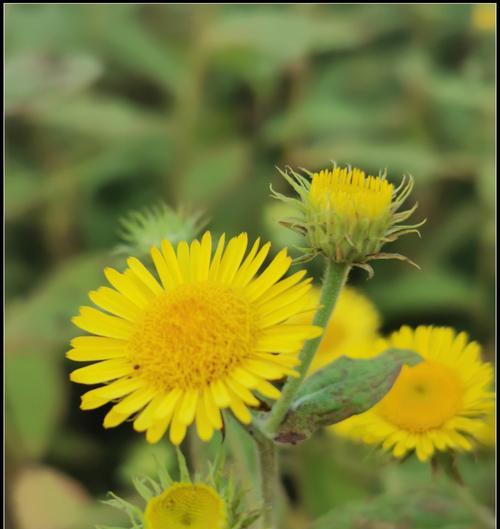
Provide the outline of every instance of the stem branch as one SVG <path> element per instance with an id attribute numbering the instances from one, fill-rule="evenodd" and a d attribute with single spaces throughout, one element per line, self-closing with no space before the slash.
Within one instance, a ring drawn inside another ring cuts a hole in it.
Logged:
<path id="1" fill-rule="evenodd" d="M 300 354 L 300 358 L 301 362 L 298 368 L 299 374 L 298 378 L 289 377 L 284 385 L 280 399 L 276 402 L 272 409 L 266 422 L 263 427 L 263 431 L 270 437 L 274 436 L 283 420 L 290 406 L 292 401 L 305 377 L 316 352 L 322 340 L 322 335 L 316 338 L 307 341 Z M 328 261 L 326 267 L 320 301 L 320 305 L 314 317 L 313 324 L 325 328 L 328 323 L 340 292 L 347 278 L 350 269 L 350 265 Z"/>
<path id="2" fill-rule="evenodd" d="M 278 469 L 277 448 L 273 441 L 264 436 L 259 430 L 255 429 L 253 432 L 253 436 L 256 443 L 259 461 L 262 501 L 262 510 L 261 525 L 262 529 L 276 529 L 276 522 L 275 518 L 276 506 L 276 499 L 279 483 L 278 479 L 279 473 Z"/>

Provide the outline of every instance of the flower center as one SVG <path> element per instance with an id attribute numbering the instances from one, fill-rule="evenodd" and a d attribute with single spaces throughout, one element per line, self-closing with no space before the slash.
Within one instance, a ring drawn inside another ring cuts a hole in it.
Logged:
<path id="1" fill-rule="evenodd" d="M 192 388 L 199 389 L 224 376 L 245 359 L 251 355 L 256 338 L 255 318 L 250 306 L 237 292 L 229 287 L 207 283 L 183 284 L 153 300 L 129 341 L 129 358 L 138 374 L 159 389 L 167 391 L 178 387 L 182 389 Z"/>
<path id="2" fill-rule="evenodd" d="M 396 382 L 389 392 L 376 407 L 378 414 L 401 429 L 414 433 L 421 433 L 442 427 L 447 421 L 455 415 L 462 403 L 463 388 L 457 376 L 449 367 L 437 362 L 425 361 L 413 367 L 404 366 Z"/>
<path id="3" fill-rule="evenodd" d="M 161 495 L 154 498 L 148 503 L 145 514 L 145 529 L 224 529 L 226 525 L 226 518 L 224 502 L 214 489 L 206 485 L 200 484 L 194 485 L 186 483 L 177 483 L 165 490 Z"/>
<path id="4" fill-rule="evenodd" d="M 381 177 L 366 176 L 364 172 L 359 169 L 353 169 L 336 167 L 331 171 L 324 170 L 313 175 L 310 191 L 310 200 L 320 208 L 329 210 L 334 213 L 351 221 L 355 221 L 362 218 L 367 218 L 371 220 L 389 216 L 394 186 Z"/>

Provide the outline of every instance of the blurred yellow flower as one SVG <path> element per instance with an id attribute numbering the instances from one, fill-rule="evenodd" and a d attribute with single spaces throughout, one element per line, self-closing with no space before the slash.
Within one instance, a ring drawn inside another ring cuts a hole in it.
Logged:
<path id="1" fill-rule="evenodd" d="M 259 248 L 260 240 L 255 242 L 245 258 L 248 241 L 245 233 L 231 239 L 226 247 L 224 234 L 219 240 L 213 256 L 211 235 L 207 231 L 200 241 L 179 242 L 176 252 L 168 241 L 162 241 L 161 251 L 153 246 L 151 254 L 160 282 L 135 258 L 127 259 L 128 268 L 123 274 L 108 268 L 104 273 L 114 288 L 103 287 L 89 294 L 90 300 L 110 315 L 91 307 L 83 307 L 73 321 L 78 327 L 96 335 L 75 338 L 67 357 L 76 361 L 98 361 L 71 373 L 71 380 L 83 384 L 106 384 L 83 394 L 81 408 L 88 411 L 119 399 L 104 418 L 104 428 L 115 427 L 134 415 L 133 427 L 140 432 L 145 431 L 148 442 L 156 443 L 170 426 L 170 441 L 178 446 L 184 438 L 188 426 L 195 421 L 200 439 L 209 440 L 215 430 L 222 429 L 221 409 L 229 407 L 240 422 L 250 423 L 253 418 L 247 406 L 259 406 L 253 391 L 272 399 L 279 399 L 280 393 L 269 381 L 296 374 L 297 357 L 294 353 L 303 341 L 321 334 L 321 328 L 306 324 L 288 324 L 287 320 L 309 307 L 310 279 L 303 280 L 305 272 L 298 272 L 282 280 L 292 261 L 285 250 L 281 251 L 260 275 L 256 275 L 269 251 L 270 243 Z"/>
<path id="2" fill-rule="evenodd" d="M 144 529 L 227 529 L 227 516 L 224 502 L 215 489 L 205 484 L 175 483 L 159 495 L 153 498 L 148 502 L 144 516 Z"/>
<path id="3" fill-rule="evenodd" d="M 157 479 L 147 476 L 132 479 L 135 489 L 146 503 L 145 509 L 135 505 L 111 492 L 103 503 L 127 513 L 132 529 L 241 529 L 249 526 L 260 517 L 261 512 L 257 510 L 247 510 L 244 499 L 244 493 L 234 480 L 231 474 L 227 475 L 224 469 L 224 455 L 220 450 L 213 463 L 208 462 L 208 471 L 202 475 L 198 474 L 193 482 L 184 457 L 181 451 L 177 449 L 179 480 L 173 480 L 167 469 L 161 462 L 157 462 Z M 123 527 L 98 525 L 95 529 L 129 529 Z"/>
<path id="4" fill-rule="evenodd" d="M 481 31 L 489 32 L 493 32 L 496 27 L 496 4 L 493 3 L 489 4 L 474 4 L 472 12 L 472 23 L 475 28 Z"/>
<path id="5" fill-rule="evenodd" d="M 400 225 L 416 210 L 416 205 L 407 211 L 397 212 L 413 189 L 413 178 L 404 178 L 398 188 L 386 180 L 385 175 L 371 176 L 357 168 L 335 166 L 330 170 L 323 170 L 306 177 L 293 171 L 281 173 L 298 194 L 300 198 L 287 197 L 274 191 L 274 197 L 294 207 L 294 215 L 281 221 L 291 229 L 300 233 L 306 237 L 309 246 L 304 251 L 312 256 L 321 253 L 336 262 L 361 266 L 371 272 L 371 267 L 366 264 L 369 260 L 394 258 L 407 260 L 404 256 L 379 252 L 384 244 L 394 241 L 402 235 L 408 233 L 418 233 L 418 228 L 423 222 L 412 225 Z"/>
<path id="6" fill-rule="evenodd" d="M 494 448 L 496 445 L 496 423 L 495 410 L 492 410 L 492 412 L 488 414 L 487 418 L 485 420 L 477 431 L 475 435 L 476 438 L 480 444 L 488 448 Z"/>
<path id="7" fill-rule="evenodd" d="M 317 351 L 310 368 L 309 373 L 313 373 L 343 355 L 355 358 L 367 358 L 373 355 L 373 343 L 377 338 L 380 325 L 380 316 L 374 304 L 361 292 L 351 287 L 343 287 L 330 320 L 325 330 L 320 346 Z M 312 306 L 319 302 L 320 292 L 317 288 L 310 293 Z M 312 317 L 299 316 L 295 321 L 305 323 L 311 323 Z"/>
<path id="8" fill-rule="evenodd" d="M 492 366 L 480 359 L 480 346 L 475 342 L 468 342 L 467 333 L 456 333 L 453 329 L 423 326 L 414 329 L 404 326 L 385 340 L 381 340 L 376 347 L 378 353 L 389 347 L 414 350 L 425 360 L 412 367 L 404 366 L 394 386 L 380 402 L 367 412 L 352 417 L 332 427 L 335 433 L 368 443 L 380 444 L 399 458 L 414 450 L 420 461 L 426 461 L 438 450 L 472 450 L 474 440 L 485 426 L 485 421 L 493 406 L 493 394 L 490 389 L 493 376 Z"/>

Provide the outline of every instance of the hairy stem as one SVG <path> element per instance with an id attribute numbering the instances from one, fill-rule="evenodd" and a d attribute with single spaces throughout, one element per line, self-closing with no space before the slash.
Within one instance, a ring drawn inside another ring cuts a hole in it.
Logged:
<path id="1" fill-rule="evenodd" d="M 296 378 L 289 377 L 283 388 L 281 397 L 275 404 L 272 409 L 266 422 L 263 427 L 263 431 L 270 437 L 274 436 L 283 420 L 290 406 L 292 401 L 305 377 L 322 339 L 322 335 L 320 337 L 307 341 L 303 349 L 300 354 L 301 363 L 298 369 L 300 377 Z M 341 264 L 327 261 L 320 301 L 320 305 L 314 317 L 313 324 L 325 328 L 328 323 L 340 292 L 346 281 L 350 268 L 349 264 Z"/>
<path id="2" fill-rule="evenodd" d="M 276 497 L 278 496 L 279 478 L 277 452 L 277 448 L 273 441 L 264 436 L 259 430 L 255 429 L 252 433 L 256 444 L 258 454 L 261 486 L 262 504 L 261 529 L 277 529 L 276 520 Z"/>

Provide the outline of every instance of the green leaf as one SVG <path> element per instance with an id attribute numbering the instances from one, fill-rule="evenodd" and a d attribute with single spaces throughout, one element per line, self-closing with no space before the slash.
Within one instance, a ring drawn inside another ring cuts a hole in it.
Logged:
<path id="1" fill-rule="evenodd" d="M 223 146 L 217 147 L 210 147 L 196 154 L 185 172 L 183 181 L 177 185 L 184 185 L 183 196 L 191 203 L 199 203 L 210 204 L 218 199 L 232 187 L 236 186 L 238 182 L 245 176 L 245 171 L 248 161 L 248 147 L 245 143 L 237 142 L 232 142 Z"/>
<path id="2" fill-rule="evenodd" d="M 6 65 L 6 88 L 5 101 L 7 113 L 25 112 L 42 103 L 59 104 L 61 99 L 86 88 L 98 78 L 101 72 L 101 65 L 95 58 L 89 55 L 65 54 L 53 55 L 36 53 L 22 54 L 10 58 Z"/>
<path id="3" fill-rule="evenodd" d="M 164 135 L 167 127 L 164 119 L 160 119 L 156 114 L 146 112 L 125 101 L 118 98 L 109 98 L 84 95 L 57 101 L 57 112 L 50 104 L 37 108 L 36 119 L 42 125 L 70 132 L 86 135 L 93 138 L 108 140 L 118 140 L 142 137 Z"/>
<path id="4" fill-rule="evenodd" d="M 469 529 L 473 527 L 483 527 L 474 524 L 475 520 L 456 499 L 450 497 L 431 490 L 417 490 L 405 495 L 382 495 L 370 500 L 364 500 L 350 503 L 346 506 L 337 508 L 318 520 L 313 524 L 312 529 L 372 529 L 397 529 L 401 528 L 410 529 Z"/>
<path id="5" fill-rule="evenodd" d="M 103 280 L 103 270 L 106 264 L 110 264 L 110 260 L 98 255 L 89 255 L 67 261 L 63 266 L 53 272 L 38 289 L 26 298 L 10 304 L 6 319 L 6 346 L 8 353 L 39 351 L 52 351 L 56 353 L 64 341 L 75 335 L 76 328 L 71 324 L 70 319 L 78 310 L 79 304 L 88 303 L 86 295 L 89 290 L 99 285 Z"/>
<path id="6" fill-rule="evenodd" d="M 55 430 L 61 418 L 66 401 L 64 376 L 54 358 L 48 357 L 40 349 L 11 356 L 6 364 L 6 400 L 9 419 L 12 423 L 13 431 L 9 433 L 14 435 L 25 453 L 32 457 L 40 457 L 46 452 L 53 438 Z M 15 448 L 19 449 L 16 443 Z"/>
<path id="7" fill-rule="evenodd" d="M 188 467 L 187 466 L 186 460 L 181 450 L 177 447 L 176 446 L 176 451 L 177 457 L 180 476 L 180 481 L 186 483 L 190 483 L 191 479 Z"/>
<path id="8" fill-rule="evenodd" d="M 370 359 L 352 359 L 344 356 L 328 365 L 310 377 L 302 386 L 277 434 L 276 441 L 295 444 L 306 439 L 318 428 L 339 422 L 355 414 L 362 413 L 377 403 L 392 387 L 403 365 L 413 365 L 419 362 L 420 358 L 415 352 L 397 349 L 390 349 L 378 356 Z"/>

